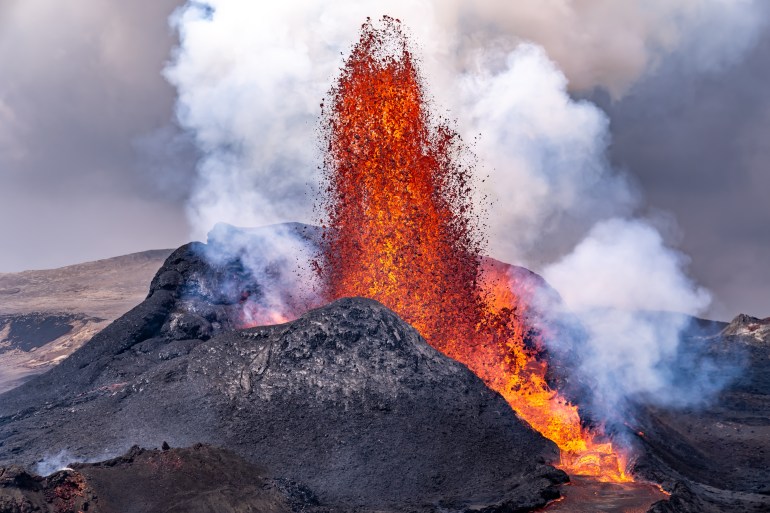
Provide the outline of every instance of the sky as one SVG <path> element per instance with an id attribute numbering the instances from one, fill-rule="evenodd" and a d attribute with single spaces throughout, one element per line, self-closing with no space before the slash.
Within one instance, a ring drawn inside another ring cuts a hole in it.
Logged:
<path id="1" fill-rule="evenodd" d="M 493 253 L 542 271 L 569 260 L 584 234 L 603 234 L 618 222 L 600 223 L 610 217 L 636 216 L 660 232 L 662 242 L 634 221 L 632 228 L 654 242 L 677 250 L 676 265 L 713 298 L 701 314 L 726 320 L 741 312 L 762 317 L 770 315 L 770 172 L 770 67 L 770 11 L 759 2 L 732 0 L 521 2 L 451 0 L 414 6 L 406 1 L 388 3 L 407 24 L 424 56 L 424 66 L 437 102 L 458 118 L 461 130 L 482 135 L 476 153 L 488 161 L 491 177 L 510 177 L 519 211 L 493 213 Z M 0 272 L 53 267 L 149 249 L 175 247 L 204 234 L 217 219 L 246 225 L 281 220 L 311 203 L 305 188 L 314 169 L 304 149 L 313 147 L 313 109 L 330 85 L 342 51 L 352 43 L 368 9 L 377 17 L 382 7 L 376 2 L 337 3 L 320 13 L 311 1 L 259 13 L 259 4 L 218 0 L 217 25 L 201 23 L 190 10 L 168 22 L 180 0 L 118 2 L 77 0 L 58 10 L 43 0 L 0 0 Z M 270 201 L 264 196 L 278 194 L 292 201 L 272 202 L 266 215 L 253 215 L 244 204 Z M 287 91 L 297 92 L 302 108 L 283 105 Z M 533 167 L 549 165 L 561 173 L 555 178 Z M 250 146 L 247 155 L 229 153 L 234 144 Z M 545 142 L 536 146 L 527 135 L 533 132 Z M 252 84 L 252 96 L 235 85 Z M 251 190 L 258 177 L 263 191 Z M 550 199 L 559 207 L 542 208 Z"/>

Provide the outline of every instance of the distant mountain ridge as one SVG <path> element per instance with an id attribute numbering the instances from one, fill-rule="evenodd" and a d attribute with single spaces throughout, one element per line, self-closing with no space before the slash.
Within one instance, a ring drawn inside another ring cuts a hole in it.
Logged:
<path id="1" fill-rule="evenodd" d="M 59 363 L 114 320 L 141 302 L 146 296 L 152 278 L 172 249 L 147 251 L 53 269 L 24 271 L 16 273 L 0 273 L 0 393 L 14 387 L 35 375 L 42 373 Z"/>

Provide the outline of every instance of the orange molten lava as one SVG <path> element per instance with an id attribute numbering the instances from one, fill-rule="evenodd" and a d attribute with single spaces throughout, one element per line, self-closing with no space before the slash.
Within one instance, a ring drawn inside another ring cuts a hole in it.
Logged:
<path id="1" fill-rule="evenodd" d="M 385 17 L 380 29 L 367 22 L 362 29 L 362 36 L 348 60 L 324 110 L 327 150 L 324 166 L 326 185 L 326 221 L 322 259 L 317 266 L 329 300 L 347 296 L 365 296 L 382 302 L 414 326 L 432 346 L 466 365 L 493 389 L 501 393 L 518 414 L 561 448 L 561 467 L 570 473 L 595 476 L 606 481 L 629 481 L 623 461 L 610 443 L 597 443 L 595 434 L 582 427 L 577 409 L 546 384 L 546 367 L 538 334 L 530 327 L 528 300 L 535 282 L 517 276 L 511 267 L 483 257 L 478 218 L 473 216 L 471 168 L 462 164 L 462 144 L 456 133 L 443 123 L 430 117 L 416 65 L 398 21 Z"/>
<path id="2" fill-rule="evenodd" d="M 470 212 L 469 187 L 470 170 L 454 167 L 451 156 L 459 141 L 456 134 L 444 127 L 430 130 L 422 92 L 414 65 L 403 38 L 393 38 L 401 47 L 399 60 L 374 54 L 384 34 L 367 25 L 360 43 L 354 50 L 334 96 L 333 110 L 328 117 L 327 188 L 329 228 L 326 232 L 324 279 L 330 298 L 359 295 L 379 300 L 404 317 L 422 334 L 444 349 L 454 340 L 466 340 L 471 336 L 482 307 L 477 296 L 480 243 L 474 239 L 468 215 L 456 215 L 455 210 Z"/>

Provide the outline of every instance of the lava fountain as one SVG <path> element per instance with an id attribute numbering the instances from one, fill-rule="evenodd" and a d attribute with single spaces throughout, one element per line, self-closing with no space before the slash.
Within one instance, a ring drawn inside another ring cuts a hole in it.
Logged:
<path id="1" fill-rule="evenodd" d="M 473 205 L 473 162 L 458 135 L 445 121 L 431 115 L 416 61 L 399 21 L 386 16 L 377 28 L 369 21 L 363 25 L 361 35 L 323 107 L 325 156 L 323 169 L 325 186 L 322 253 L 316 264 L 327 301 L 347 296 L 365 296 L 382 302 L 415 327 L 432 346 L 469 367 L 491 388 L 499 392 L 519 415 L 561 449 L 560 467 L 572 474 L 593 476 L 604 481 L 630 481 L 622 455 L 609 442 L 601 443 L 602 432 L 583 427 L 577 409 L 549 387 L 545 377 L 547 367 L 540 335 L 530 323 L 531 308 L 526 296 L 511 278 L 508 267 L 483 256 L 482 220 Z"/>

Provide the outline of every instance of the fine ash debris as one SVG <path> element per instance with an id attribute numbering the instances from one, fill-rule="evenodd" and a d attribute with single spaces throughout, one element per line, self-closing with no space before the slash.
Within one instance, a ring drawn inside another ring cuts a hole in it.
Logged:
<path id="1" fill-rule="evenodd" d="M 0 396 L 0 465 L 19 465 L 30 468 L 58 454 L 68 454 L 72 461 L 100 461 L 126 452 L 132 445 L 155 446 L 167 440 L 171 447 L 188 447 L 200 442 L 225 448 L 252 464 L 263 465 L 274 479 L 302 483 L 323 506 L 335 511 L 514 511 L 529 511 L 559 496 L 555 486 L 568 477 L 545 463 L 557 460 L 557 447 L 521 421 L 500 396 L 490 390 L 466 368 L 429 347 L 414 329 L 379 303 L 361 298 L 346 298 L 310 312 L 290 324 L 235 330 L 238 307 L 244 296 L 258 296 L 262 291 L 237 260 L 210 265 L 202 256 L 206 245 L 190 244 L 173 253 L 156 276 L 145 301 L 109 326 L 52 371 Z M 76 471 L 91 476 L 81 466 Z"/>

